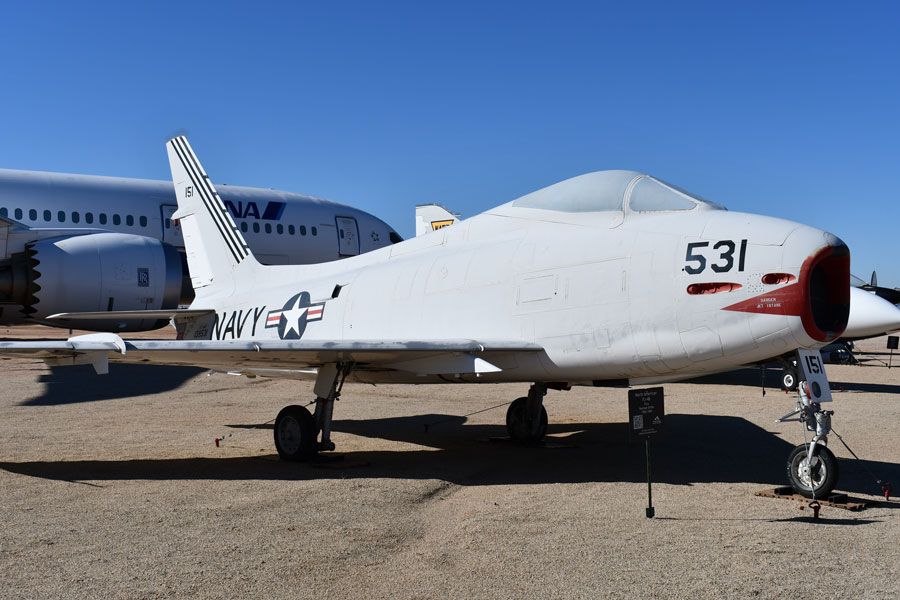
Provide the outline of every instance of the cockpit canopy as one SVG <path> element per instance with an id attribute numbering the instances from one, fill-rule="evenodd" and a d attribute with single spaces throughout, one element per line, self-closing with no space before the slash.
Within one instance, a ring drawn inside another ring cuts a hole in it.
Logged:
<path id="1" fill-rule="evenodd" d="M 852 274 L 850 276 L 850 282 L 852 287 L 862 288 L 870 284 L 869 283 L 858 277 Z"/>
<path id="2" fill-rule="evenodd" d="M 714 209 L 725 210 L 722 206 L 709 202 L 655 178 L 635 171 L 619 170 L 593 172 L 568 179 L 521 197 L 511 203 L 515 207 L 540 209 L 576 213 L 580 212 L 623 211 L 626 205 L 631 213 L 683 211 L 698 209 Z"/>

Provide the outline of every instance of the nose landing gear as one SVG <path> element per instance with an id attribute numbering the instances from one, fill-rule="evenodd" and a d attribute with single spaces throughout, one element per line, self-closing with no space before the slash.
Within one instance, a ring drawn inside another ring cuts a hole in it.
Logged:
<path id="1" fill-rule="evenodd" d="M 799 394 L 796 410 L 780 418 L 779 422 L 799 421 L 807 432 L 814 432 L 812 439 L 807 443 L 796 446 L 789 455 L 786 466 L 788 482 L 797 493 L 813 499 L 827 496 L 836 486 L 839 473 L 837 459 L 827 446 L 828 435 L 831 431 L 831 418 L 834 412 L 829 410 L 823 410 L 818 400 L 830 400 L 830 391 L 819 353 L 800 350 L 797 362 L 803 372 L 804 380 L 799 381 L 797 387 Z"/>

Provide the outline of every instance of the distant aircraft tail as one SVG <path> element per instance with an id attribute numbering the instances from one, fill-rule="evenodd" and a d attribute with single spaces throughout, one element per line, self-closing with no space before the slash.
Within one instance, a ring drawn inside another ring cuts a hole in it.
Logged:
<path id="1" fill-rule="evenodd" d="M 453 224 L 459 221 L 458 215 L 453 214 L 443 207 L 436 204 L 416 205 L 416 236 L 424 234 Z"/>
<path id="2" fill-rule="evenodd" d="M 247 244 L 185 137 L 179 136 L 169 140 L 166 145 L 178 207 L 172 218 L 178 220 L 181 226 L 192 284 L 198 296 L 225 293 L 234 289 L 235 283 L 243 274 L 255 270 L 259 264 L 251 253 Z"/>

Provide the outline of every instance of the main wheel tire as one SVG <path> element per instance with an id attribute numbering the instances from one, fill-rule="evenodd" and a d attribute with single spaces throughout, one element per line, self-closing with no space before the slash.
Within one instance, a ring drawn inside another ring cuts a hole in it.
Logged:
<path id="1" fill-rule="evenodd" d="M 799 379 L 794 371 L 785 369 L 783 373 L 782 381 L 782 385 L 784 389 L 789 391 L 793 391 L 797 389 Z"/>
<path id="2" fill-rule="evenodd" d="M 508 409 L 506 417 L 506 425 L 508 434 L 514 441 L 532 443 L 539 441 L 545 436 L 548 425 L 548 416 L 545 408 L 541 405 L 540 417 L 540 421 L 535 429 L 527 409 L 528 398 L 522 397 L 512 402 Z"/>
<path id="3" fill-rule="evenodd" d="M 306 459 L 316 454 L 317 444 L 316 440 L 317 432 L 314 418 L 306 408 L 298 405 L 291 405 L 282 409 L 276 418 L 274 429 L 274 442 L 280 458 L 287 461 L 298 461 Z"/>
<path id="4" fill-rule="evenodd" d="M 789 455 L 787 463 L 787 474 L 790 485 L 797 493 L 810 498 L 824 498 L 833 490 L 837 483 L 839 474 L 837 459 L 827 447 L 817 444 L 813 455 L 813 465 L 809 467 L 807 458 L 808 446 L 804 444 L 795 447 Z"/>

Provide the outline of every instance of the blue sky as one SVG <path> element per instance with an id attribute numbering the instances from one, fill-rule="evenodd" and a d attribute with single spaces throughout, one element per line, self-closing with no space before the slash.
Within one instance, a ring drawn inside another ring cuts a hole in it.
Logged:
<path id="1" fill-rule="evenodd" d="M 108 3 L 37 2 L 4 4 L 0 53 L 4 57 L 0 91 L 0 167 L 168 179 L 164 140 L 185 130 L 214 181 L 287 189 L 345 202 L 378 214 L 405 235 L 412 234 L 414 204 L 436 201 L 469 216 L 555 181 L 597 169 L 628 168 L 645 171 L 735 209 L 802 221 L 838 233 L 852 247 L 854 272 L 866 277 L 877 267 L 881 284 L 900 285 L 900 34 L 900 9 L 891 3 L 763 2 L 477 3 L 307 2 L 257 3 L 122 2 Z"/>

